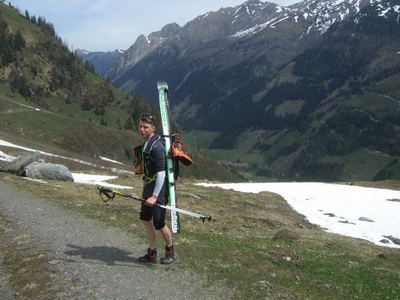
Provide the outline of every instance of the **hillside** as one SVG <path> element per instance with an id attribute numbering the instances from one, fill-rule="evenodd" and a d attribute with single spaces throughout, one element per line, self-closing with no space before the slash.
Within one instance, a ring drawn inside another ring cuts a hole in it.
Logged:
<path id="1" fill-rule="evenodd" d="M 124 89 L 145 95 L 154 101 L 155 97 L 150 83 L 160 77 L 167 79 L 171 89 L 172 106 L 175 119 L 195 146 L 204 148 L 210 155 L 238 168 L 245 174 L 257 179 L 337 181 L 400 178 L 400 169 L 397 164 L 399 152 L 398 93 L 399 54 L 399 13 L 397 1 L 364 0 L 360 1 L 307 0 L 287 7 L 260 1 L 248 1 L 234 8 L 225 8 L 198 17 L 180 28 L 177 24 L 170 24 L 147 37 L 142 36 L 122 55 L 122 59 L 108 71 L 109 78 Z"/>
<path id="2" fill-rule="evenodd" d="M 39 145 L 39 149 L 54 148 L 60 152 L 67 151 L 86 157 L 95 157 L 104 156 L 126 163 L 131 168 L 134 146 L 142 142 L 137 132 L 136 121 L 142 112 L 149 112 L 157 116 L 159 110 L 154 106 L 150 105 L 146 99 L 135 94 L 122 92 L 109 82 L 94 75 L 92 66 L 88 63 L 83 63 L 81 58 L 70 50 L 55 33 L 53 26 L 42 17 L 30 16 L 28 11 L 24 16 L 10 6 L 0 3 L 0 111 L 1 119 L 0 138 L 12 142 L 18 142 L 24 146 Z M 240 176 L 224 167 L 214 170 L 216 162 L 203 153 L 194 148 L 190 150 L 196 163 L 193 167 L 182 170 L 182 175 L 191 177 L 210 178 L 224 180 L 240 180 Z M 153 87 L 156 91 L 156 82 Z"/>

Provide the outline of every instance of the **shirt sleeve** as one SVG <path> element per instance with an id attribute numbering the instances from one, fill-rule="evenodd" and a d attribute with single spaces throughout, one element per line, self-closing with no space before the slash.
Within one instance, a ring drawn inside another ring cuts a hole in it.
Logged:
<path id="1" fill-rule="evenodd" d="M 161 190 L 164 183 L 165 178 L 166 174 L 165 175 L 165 170 L 157 173 L 156 185 L 155 186 L 153 193 L 153 195 L 158 197 L 159 194 Z"/>

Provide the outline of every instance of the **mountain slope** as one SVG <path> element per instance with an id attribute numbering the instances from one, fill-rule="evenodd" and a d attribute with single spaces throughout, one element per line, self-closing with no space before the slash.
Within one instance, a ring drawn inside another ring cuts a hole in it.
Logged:
<path id="1" fill-rule="evenodd" d="M 135 94 L 124 93 L 108 82 L 93 74 L 75 53 L 71 52 L 56 35 L 53 26 L 42 17 L 30 16 L 28 12 L 24 17 L 10 6 L 0 3 L 0 125 L 0 137 L 8 141 L 40 146 L 38 149 L 57 148 L 57 152 L 71 151 L 78 155 L 93 157 L 104 156 L 127 163 L 128 167 L 132 165 L 133 147 L 141 142 L 136 123 L 140 114 L 146 111 L 158 116 L 158 109 L 150 105 L 147 100 Z M 208 177 L 223 180 L 241 180 L 240 176 L 224 167 L 219 168 L 218 172 L 213 171 L 216 162 L 194 148 L 192 152 L 196 165 L 182 170 L 182 174 L 193 177 Z"/>
<path id="2" fill-rule="evenodd" d="M 180 28 L 175 26 L 173 30 L 165 30 L 172 25 L 167 26 L 159 33 L 150 35 L 146 41 L 142 36 L 131 48 L 142 48 L 142 44 L 151 45 L 138 55 L 129 48 L 118 64 L 109 73 L 110 79 L 125 90 L 137 92 L 151 99 L 156 99 L 156 95 L 150 86 L 158 79 L 167 77 L 175 100 L 172 104 L 175 117 L 184 130 L 223 130 L 232 126 L 229 120 L 245 107 L 251 106 L 266 91 L 279 70 L 303 51 L 316 45 L 331 24 L 344 19 L 367 5 L 370 1 L 306 1 L 286 8 L 272 3 L 264 3 L 260 1 L 249 1 L 235 8 L 224 8 L 197 18 Z M 227 120 L 218 125 L 209 120 L 215 120 L 217 115 Z M 235 126 L 242 127 L 243 123 Z"/>
<path id="3" fill-rule="evenodd" d="M 217 134 L 191 134 L 191 139 L 198 144 L 207 146 L 215 157 L 223 157 L 238 167 L 246 166 L 259 174 L 294 180 L 339 180 L 366 179 L 399 176 L 396 163 L 398 145 L 393 139 L 397 140 L 398 88 L 393 77 L 398 73 L 399 25 L 399 10 L 397 1 L 366 0 L 362 1 L 307 0 L 297 4 L 285 7 L 259 1 L 249 1 L 235 8 L 224 8 L 199 17 L 182 27 L 173 26 L 173 30 L 167 30 L 168 26 L 146 39 L 147 49 L 136 56 L 129 49 L 122 57 L 127 58 L 130 52 L 136 59 L 122 60 L 110 70 L 111 79 L 126 90 L 133 90 L 155 101 L 157 95 L 151 86 L 160 78 L 167 79 L 171 89 L 171 103 L 174 116 L 184 131 L 209 131 Z M 375 161 L 374 167 L 361 169 L 362 160 Z M 354 156 L 363 156 L 356 165 Z M 139 47 L 139 40 L 131 48 Z"/>
<path id="4" fill-rule="evenodd" d="M 85 50 L 81 49 L 76 49 L 75 53 L 82 58 L 84 62 L 88 61 L 95 68 L 96 74 L 103 78 L 107 77 L 108 70 L 116 63 L 124 51 L 120 50 L 116 50 L 107 52 L 89 52 Z"/>

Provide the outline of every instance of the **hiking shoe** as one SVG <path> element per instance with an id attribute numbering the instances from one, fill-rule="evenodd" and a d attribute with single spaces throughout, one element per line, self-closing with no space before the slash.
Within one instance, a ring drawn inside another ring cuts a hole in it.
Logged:
<path id="1" fill-rule="evenodd" d="M 161 261 L 160 260 L 158 256 L 157 251 L 156 249 L 152 250 L 149 247 L 148 249 L 148 253 L 143 256 L 139 257 L 139 262 L 143 262 L 157 264 Z"/>
<path id="2" fill-rule="evenodd" d="M 175 246 L 167 247 L 167 246 L 165 247 L 166 251 L 165 256 L 161 259 L 161 263 L 164 264 L 170 264 L 175 260 L 177 256 L 176 251 L 174 247 Z"/>

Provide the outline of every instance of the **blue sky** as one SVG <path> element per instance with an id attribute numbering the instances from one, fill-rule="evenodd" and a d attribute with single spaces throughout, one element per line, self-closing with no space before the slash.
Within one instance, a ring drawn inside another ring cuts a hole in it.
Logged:
<path id="1" fill-rule="evenodd" d="M 199 0 L 195 1 L 185 0 L 155 0 L 151 1 L 139 0 L 65 0 L 58 1 L 49 0 L 9 0 L 6 4 L 10 3 L 19 9 L 23 15 L 27 9 L 30 15 L 45 17 L 48 22 L 52 23 L 59 37 L 73 50 L 80 48 L 90 51 L 108 51 L 118 49 L 125 50 L 134 43 L 139 35 L 143 34 L 147 35 L 161 29 L 164 25 L 175 22 L 182 26 L 196 17 L 211 11 L 215 11 L 222 7 L 232 7 L 242 4 L 246 0 Z M 271 2 L 281 5 L 288 5 L 300 2 L 302 0 L 271 0 Z"/>

